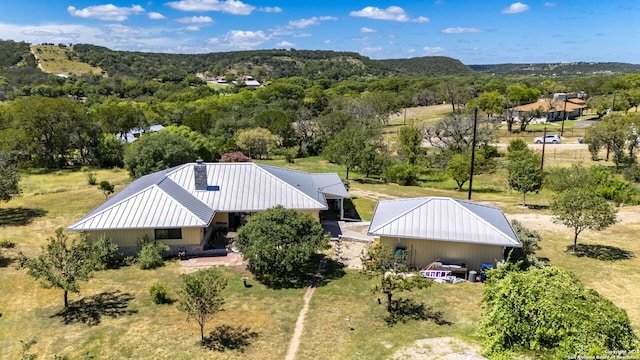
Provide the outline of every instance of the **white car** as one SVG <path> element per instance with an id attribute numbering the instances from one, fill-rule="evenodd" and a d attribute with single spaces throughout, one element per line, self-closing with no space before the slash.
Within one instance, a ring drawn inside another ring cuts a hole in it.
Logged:
<path id="1" fill-rule="evenodd" d="M 544 138 L 544 142 L 546 143 L 559 144 L 561 143 L 561 139 L 559 135 L 555 134 L 553 135 L 546 135 Z M 534 138 L 534 142 L 537 144 L 541 144 L 543 141 L 543 136 Z"/>

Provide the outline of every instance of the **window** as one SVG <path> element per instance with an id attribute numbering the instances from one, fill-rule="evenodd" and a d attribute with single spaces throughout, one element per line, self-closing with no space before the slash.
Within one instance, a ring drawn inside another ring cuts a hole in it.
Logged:
<path id="1" fill-rule="evenodd" d="M 182 239 L 182 235 L 181 230 L 180 228 L 176 229 L 155 229 L 155 238 L 156 240 L 169 239 Z"/>

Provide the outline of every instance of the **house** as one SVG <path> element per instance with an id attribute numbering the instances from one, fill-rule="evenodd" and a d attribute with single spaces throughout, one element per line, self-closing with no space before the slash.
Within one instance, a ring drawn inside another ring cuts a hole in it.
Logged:
<path id="1" fill-rule="evenodd" d="M 106 235 L 126 252 L 131 253 L 138 250 L 138 240 L 146 235 L 150 238 L 160 240 L 170 246 L 173 252 L 200 253 L 214 236 L 229 230 L 234 231 L 244 223 L 250 215 L 279 205 L 309 214 L 319 220 L 322 212 L 335 212 L 337 217 L 343 217 L 343 200 L 349 196 L 338 174 L 333 173 L 313 174 L 253 163 L 206 163 L 199 161 L 178 166 L 141 177 L 68 228 L 68 230 L 85 232 L 90 238 L 98 238 L 102 235 Z"/>
<path id="2" fill-rule="evenodd" d="M 134 128 L 124 135 L 121 133 L 116 134 L 116 136 L 123 138 L 127 143 L 131 143 L 137 140 L 142 134 L 146 133 L 150 133 L 160 131 L 164 129 L 164 125 L 155 124 L 157 125 L 152 125 L 147 128 Z"/>
<path id="3" fill-rule="evenodd" d="M 586 107 L 584 99 L 578 98 L 568 98 L 566 94 L 563 96 L 555 96 L 551 99 L 545 98 L 533 103 L 517 106 L 508 110 L 513 118 L 518 118 L 520 114 L 540 109 L 543 115 L 543 122 L 548 121 L 559 121 L 567 119 L 574 119 L 583 115 L 584 110 Z"/>
<path id="4" fill-rule="evenodd" d="M 261 83 L 256 80 L 251 76 L 245 76 L 243 79 L 244 86 L 245 85 L 249 87 L 260 87 L 261 85 Z"/>
<path id="5" fill-rule="evenodd" d="M 376 206 L 367 234 L 378 238 L 380 242 L 395 251 L 404 252 L 408 266 L 416 268 L 424 268 L 435 262 L 456 264 L 465 269 L 479 271 L 482 263 L 490 263 L 496 266 L 499 261 L 503 260 L 505 248 L 518 248 L 522 246 L 518 238 L 504 214 L 499 208 L 487 205 L 445 197 L 423 197 L 380 201 Z"/>

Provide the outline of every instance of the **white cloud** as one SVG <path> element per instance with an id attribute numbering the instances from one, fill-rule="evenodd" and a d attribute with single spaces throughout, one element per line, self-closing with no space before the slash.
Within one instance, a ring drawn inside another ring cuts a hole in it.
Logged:
<path id="1" fill-rule="evenodd" d="M 312 34 L 306 33 L 296 33 L 298 34 L 294 34 L 291 36 L 298 38 L 303 38 L 312 37 Z"/>
<path id="2" fill-rule="evenodd" d="M 544 5 L 546 7 L 556 7 L 557 5 L 556 3 L 552 2 L 545 2 Z"/>
<path id="3" fill-rule="evenodd" d="M 421 23 L 426 23 L 430 22 L 430 18 L 429 20 L 428 18 L 423 16 L 419 16 L 419 17 L 411 21 Z"/>
<path id="4" fill-rule="evenodd" d="M 429 46 L 425 47 L 424 46 L 423 50 L 425 54 L 433 54 L 440 53 L 444 51 L 444 49 L 440 47 L 427 47 Z"/>
<path id="5" fill-rule="evenodd" d="M 337 18 L 329 16 L 315 17 L 314 15 L 314 17 L 306 19 L 293 20 L 289 21 L 288 26 L 290 28 L 302 29 L 303 28 L 314 25 L 318 25 L 323 21 L 333 20 L 337 20 Z"/>
<path id="6" fill-rule="evenodd" d="M 390 6 L 385 9 L 381 9 L 377 7 L 367 6 L 361 10 L 355 11 L 350 12 L 350 16 L 370 18 L 370 19 L 385 20 L 404 22 L 410 21 L 410 18 L 402 8 L 397 6 Z"/>
<path id="7" fill-rule="evenodd" d="M 450 28 L 442 29 L 442 33 L 449 34 L 458 34 L 475 33 L 482 32 L 482 30 L 473 27 L 469 28 L 461 27 L 454 27 Z"/>
<path id="8" fill-rule="evenodd" d="M 416 50 L 414 49 L 410 49 L 409 48 L 408 53 L 411 54 L 415 53 Z"/>
<path id="9" fill-rule="evenodd" d="M 525 4 L 520 2 L 515 2 L 517 3 L 513 3 L 508 7 L 502 10 L 503 15 L 504 14 L 514 14 L 524 12 L 529 10 L 530 8 L 529 6 Z"/>
<path id="10" fill-rule="evenodd" d="M 166 17 L 160 13 L 156 12 L 149 12 L 148 14 L 148 18 L 154 20 L 159 20 L 166 19 Z"/>
<path id="11" fill-rule="evenodd" d="M 260 11 L 268 13 L 278 13 L 282 12 L 282 10 L 281 8 L 276 6 L 277 7 L 265 7 L 259 8 L 259 12 Z"/>
<path id="12" fill-rule="evenodd" d="M 244 3 L 238 0 L 181 0 L 165 3 L 169 6 L 177 10 L 186 11 L 203 12 L 212 11 L 216 11 L 238 15 L 249 15 L 256 9 L 255 7 Z"/>
<path id="13" fill-rule="evenodd" d="M 201 30 L 200 27 L 196 26 L 188 26 L 183 30 L 194 32 L 196 32 Z"/>
<path id="14" fill-rule="evenodd" d="M 323 43 L 326 44 L 332 44 L 332 40 L 326 39 L 328 40 L 324 40 Z"/>
<path id="15" fill-rule="evenodd" d="M 360 32 L 365 33 L 373 33 L 377 31 L 374 29 L 368 28 L 366 27 L 362 27 L 360 30 Z"/>
<path id="16" fill-rule="evenodd" d="M 269 39 L 269 36 L 262 31 L 252 31 L 232 30 L 226 33 L 223 38 L 211 38 L 209 41 L 210 44 L 215 44 L 220 45 L 226 48 L 235 49 L 250 49 L 263 43 Z"/>
<path id="17" fill-rule="evenodd" d="M 296 45 L 292 43 L 287 41 L 282 41 L 276 44 L 278 47 L 285 48 L 290 48 L 295 46 Z"/>
<path id="18" fill-rule="evenodd" d="M 123 21 L 127 20 L 128 16 L 146 12 L 140 5 L 133 5 L 129 8 L 125 7 L 118 7 L 112 4 L 108 4 L 106 5 L 102 5 L 90 6 L 83 9 L 78 9 L 73 6 L 69 6 L 67 10 L 70 15 L 83 18 L 93 18 L 105 21 Z"/>
<path id="19" fill-rule="evenodd" d="M 212 17 L 206 16 L 194 16 L 190 17 L 184 17 L 176 20 L 177 22 L 184 23 L 199 24 L 212 23 L 213 21 Z"/>

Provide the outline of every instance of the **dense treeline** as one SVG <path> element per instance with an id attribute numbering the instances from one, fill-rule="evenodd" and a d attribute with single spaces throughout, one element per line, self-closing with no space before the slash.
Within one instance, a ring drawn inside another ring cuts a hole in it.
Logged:
<path id="1" fill-rule="evenodd" d="M 473 72 L 470 68 L 458 60 L 442 56 L 431 56 L 429 57 L 420 57 L 405 59 L 400 59 L 378 60 L 377 61 L 387 68 L 407 74 L 412 74 L 424 76 L 469 75 Z"/>
<path id="2" fill-rule="evenodd" d="M 170 137 L 158 137 L 148 146 L 159 151 L 152 154 L 160 157 L 167 148 L 162 141 L 180 145 L 185 153 L 195 154 L 207 161 L 216 161 L 226 154 L 241 151 L 252 157 L 282 156 L 291 160 L 297 157 L 323 154 L 331 161 L 367 175 L 381 175 L 385 180 L 408 184 L 415 183 L 419 173 L 428 169 L 437 169 L 456 178 L 460 188 L 465 182 L 467 164 L 470 150 L 471 109 L 477 107 L 481 113 L 481 164 L 477 172 L 492 171 L 496 151 L 489 146 L 497 141 L 497 125 L 506 120 L 509 130 L 526 131 L 527 122 L 507 116 L 509 107 L 536 101 L 540 96 L 560 92 L 586 91 L 593 108 L 603 115 L 613 102 L 617 111 L 627 111 L 640 105 L 640 75 L 606 75 L 558 78 L 489 76 L 471 72 L 459 62 L 442 57 L 376 62 L 357 54 L 328 51 L 267 50 L 195 55 L 182 55 L 118 52 L 90 45 L 76 45 L 70 54 L 105 69 L 109 75 L 72 75 L 65 77 L 50 75 L 17 81 L 4 77 L 1 83 L 4 102 L 0 103 L 0 151 L 10 153 L 21 166 L 60 167 L 72 161 L 95 166 L 123 166 L 137 157 L 130 150 L 141 147 L 124 144 L 121 135 L 133 129 L 159 124 L 169 127 Z M 396 144 L 381 137 L 390 116 L 405 107 L 438 104 L 450 104 L 452 113 L 429 127 L 403 129 Z M 210 86 L 195 75 L 203 71 L 208 74 L 255 75 L 267 70 L 278 76 L 257 89 L 238 84 Z M 3 42 L 7 50 L 24 54 L 19 59 L 15 55 L 4 69 L 30 68 L 28 44 Z M 435 63 L 434 68 L 450 66 L 461 74 L 442 76 L 405 75 L 401 73 L 422 71 Z M 428 155 L 420 145 L 423 139 L 435 145 Z M 131 173 L 140 176 L 153 167 Z M 586 136 L 589 141 L 600 137 Z"/>
<path id="3" fill-rule="evenodd" d="M 74 55 L 79 60 L 104 69 L 111 76 L 130 78 L 157 79 L 169 78 L 182 80 L 187 74 L 208 73 L 214 77 L 227 76 L 236 77 L 246 75 L 251 75 L 262 80 L 269 80 L 294 76 L 303 76 L 311 80 L 320 79 L 341 80 L 356 76 L 381 76 L 398 71 L 386 70 L 376 62 L 356 53 L 321 50 L 262 50 L 199 54 L 172 54 L 114 51 L 98 46 L 80 44 L 74 46 Z"/>

